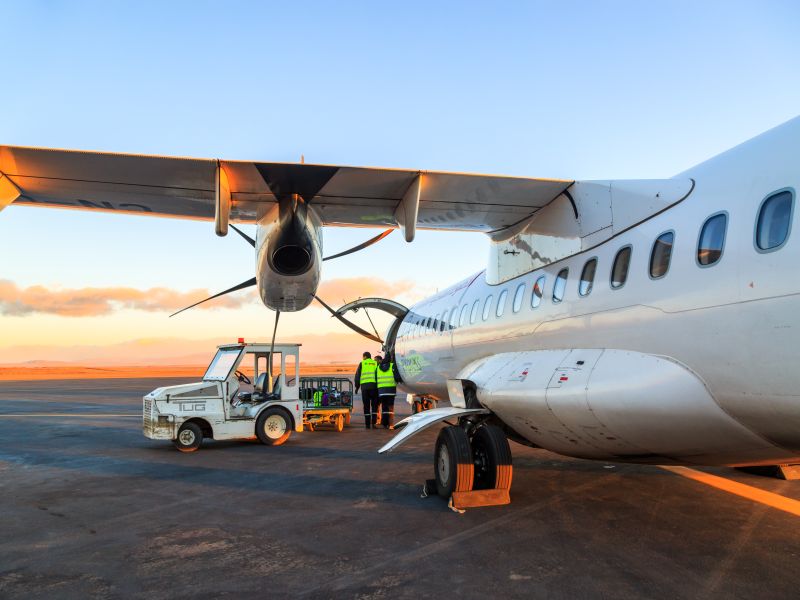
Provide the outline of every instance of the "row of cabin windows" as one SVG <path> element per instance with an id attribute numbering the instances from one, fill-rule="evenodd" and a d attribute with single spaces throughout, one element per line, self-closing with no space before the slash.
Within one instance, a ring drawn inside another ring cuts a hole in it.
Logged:
<path id="1" fill-rule="evenodd" d="M 759 251 L 768 252 L 781 248 L 786 242 L 790 232 L 794 201 L 794 194 L 788 190 L 782 190 L 771 195 L 763 201 L 758 214 L 755 233 L 755 244 Z M 451 330 L 465 325 L 469 315 L 469 324 L 477 322 L 479 311 L 483 321 L 488 321 L 494 297 L 491 293 L 483 302 L 482 312 L 480 299 L 475 299 L 468 313 L 469 304 L 464 304 L 459 311 L 457 307 L 451 309 L 447 321 L 447 310 L 439 316 L 417 321 L 413 327 L 413 335 L 421 335 L 424 329 L 443 332 L 448 324 Z M 713 266 L 721 259 L 724 248 L 727 226 L 727 213 L 717 213 L 706 220 L 701 228 L 697 246 L 696 259 L 701 267 Z M 667 231 L 658 236 L 651 249 L 649 265 L 649 274 L 652 279 L 661 279 L 668 273 L 676 234 L 672 231 Z M 620 289 L 627 281 L 633 246 L 627 245 L 618 250 L 613 262 L 610 279 L 611 289 Z M 593 287 L 598 261 L 595 256 L 584 264 L 578 287 L 578 294 L 584 297 L 590 294 Z M 552 293 L 552 303 L 560 303 L 564 297 L 569 272 L 569 268 L 563 268 L 557 275 Z M 542 299 L 546 276 L 540 275 L 535 281 L 531 297 L 531 308 L 539 307 Z M 524 282 L 518 285 L 513 296 L 512 310 L 515 314 L 521 310 L 526 287 Z M 504 315 L 509 291 L 505 289 L 500 292 L 494 315 L 499 318 Z"/>

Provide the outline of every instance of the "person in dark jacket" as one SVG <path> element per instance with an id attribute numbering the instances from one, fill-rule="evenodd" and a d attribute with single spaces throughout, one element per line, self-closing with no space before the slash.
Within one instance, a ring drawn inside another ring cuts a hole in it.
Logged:
<path id="1" fill-rule="evenodd" d="M 397 391 L 396 384 L 401 381 L 400 377 L 395 364 L 391 359 L 391 355 L 387 354 L 378 366 L 376 376 L 379 401 L 382 407 L 382 423 L 384 428 L 389 429 L 394 429 L 393 425 L 394 417 L 394 402 Z"/>
<path id="2" fill-rule="evenodd" d="M 375 421 L 373 426 L 377 427 L 381 425 L 382 416 L 381 407 L 381 400 L 380 395 L 378 392 L 376 404 L 373 408 L 373 412 L 375 416 Z M 376 355 L 375 360 L 378 366 L 380 365 L 383 359 L 380 355 Z M 376 373 L 377 376 L 377 370 Z"/>
<path id="3" fill-rule="evenodd" d="M 377 406 L 378 397 L 377 392 L 377 362 L 371 358 L 370 352 L 363 352 L 363 358 L 356 371 L 354 379 L 356 394 L 361 389 L 362 400 L 364 409 L 365 423 L 365 427 L 369 429 L 375 426 L 376 417 L 375 410 Z"/>

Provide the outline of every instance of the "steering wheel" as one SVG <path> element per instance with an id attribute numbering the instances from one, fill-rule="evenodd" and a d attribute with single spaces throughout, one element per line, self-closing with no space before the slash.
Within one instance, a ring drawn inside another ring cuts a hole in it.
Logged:
<path id="1" fill-rule="evenodd" d="M 251 384 L 252 382 L 245 374 L 237 370 L 238 371 L 235 371 L 236 378 L 237 376 L 238 381 L 247 384 Z"/>

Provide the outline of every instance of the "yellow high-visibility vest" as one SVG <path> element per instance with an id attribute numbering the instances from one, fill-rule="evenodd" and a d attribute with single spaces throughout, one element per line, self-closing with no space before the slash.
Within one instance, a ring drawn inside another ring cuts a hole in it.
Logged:
<path id="1" fill-rule="evenodd" d="M 393 363 L 389 363 L 389 368 L 386 372 L 380 369 L 377 370 L 377 385 L 379 389 L 382 388 L 395 387 L 396 383 L 394 377 Z"/>
<path id="2" fill-rule="evenodd" d="M 360 385 L 367 383 L 376 383 L 377 362 L 373 359 L 365 359 L 361 361 Z"/>

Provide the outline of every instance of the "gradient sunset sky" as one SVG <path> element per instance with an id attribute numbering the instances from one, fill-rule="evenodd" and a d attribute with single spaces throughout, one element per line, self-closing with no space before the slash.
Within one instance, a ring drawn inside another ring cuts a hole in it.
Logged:
<path id="1" fill-rule="evenodd" d="M 796 2 L 406 2 L 37 2 L 0 2 L 5 59 L 0 77 L 0 144 L 249 160 L 305 162 L 475 172 L 572 179 L 666 178 L 800 113 L 800 5 Z M 212 344 L 237 338 L 269 339 L 274 318 L 251 289 L 168 320 L 174 309 L 254 276 L 253 250 L 234 234 L 218 239 L 210 223 L 15 207 L 0 212 L 0 363 L 40 360 L 115 362 L 184 361 L 211 354 Z M 410 303 L 483 268 L 489 244 L 481 234 L 421 232 L 410 245 L 396 233 L 371 249 L 324 265 L 320 295 L 333 304 L 371 294 Z M 362 348 L 376 351 L 315 307 L 281 317 L 280 339 L 304 342 L 313 359 L 353 361 Z M 370 238 L 372 231 L 327 228 L 324 241 L 329 254 Z"/>

